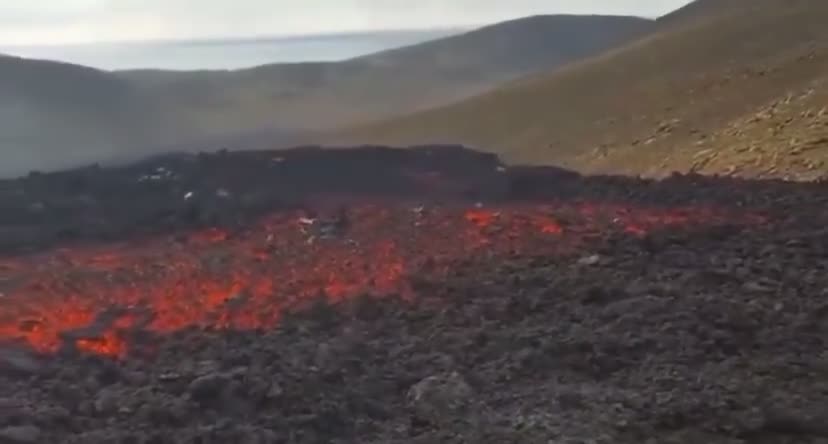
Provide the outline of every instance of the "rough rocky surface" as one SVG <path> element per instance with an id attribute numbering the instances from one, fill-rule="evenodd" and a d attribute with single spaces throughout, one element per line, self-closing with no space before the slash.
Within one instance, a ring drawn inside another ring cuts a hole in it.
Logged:
<path id="1" fill-rule="evenodd" d="M 704 174 L 722 174 L 756 178 L 780 178 L 803 181 L 826 178 L 825 164 L 828 145 L 828 83 L 828 77 L 822 77 L 796 93 L 791 92 L 766 104 L 753 113 L 732 122 L 719 132 L 708 135 L 700 134 L 697 140 L 684 149 L 670 154 L 654 170 L 691 170 Z"/>
<path id="2" fill-rule="evenodd" d="M 272 152 L 229 152 L 165 155 L 117 168 L 90 167 L 50 174 L 32 173 L 21 179 L 0 181 L 0 250 L 7 251 L 17 249 L 28 251 L 60 242 L 115 239 L 142 234 L 215 226 L 243 226 L 253 218 L 272 211 L 302 207 L 334 193 L 340 201 L 348 197 L 445 200 L 472 198 L 477 194 L 495 197 L 505 183 L 496 170 L 498 159 L 492 155 L 473 153 L 456 146 L 441 147 L 424 147 L 411 151 L 372 147 L 329 151 L 314 147 Z"/>
<path id="3" fill-rule="evenodd" d="M 315 167 L 295 167 L 291 181 L 264 168 L 273 153 L 232 154 L 177 160 L 167 167 L 184 180 L 154 180 L 153 195 L 134 184 L 151 163 L 118 170 L 87 170 L 3 183 L 4 190 L 26 190 L 19 199 L 2 198 L 5 228 L 22 208 L 42 201 L 40 224 L 31 224 L 39 249 L 66 241 L 53 234 L 93 213 L 109 231 L 88 228 L 72 238 L 77 242 L 223 222 L 237 225 L 245 220 L 199 220 L 171 210 L 187 192 L 224 188 L 235 197 L 258 191 L 265 195 L 261 208 L 297 205 L 331 187 L 352 197 L 369 193 L 395 199 L 420 198 L 482 200 L 602 199 L 622 203 L 718 203 L 767 215 L 761 226 L 676 227 L 639 236 L 608 232 L 565 254 L 493 256 L 455 263 L 449 275 L 433 280 L 426 274 L 416 282 L 417 298 L 356 298 L 331 306 L 322 301 L 287 315 L 275 328 L 244 331 L 192 328 L 152 338 L 152 353 L 120 360 L 75 352 L 40 354 L 9 344 L 0 355 L 0 443 L 700 443 L 827 443 L 828 439 L 828 195 L 825 184 L 795 184 L 686 176 L 655 182 L 609 177 L 583 177 L 553 169 L 511 169 L 501 172 L 496 160 L 457 149 L 424 149 L 406 153 L 376 149 L 325 154 L 314 150 L 283 153 L 277 164 L 290 165 L 313 152 Z M 431 171 L 438 166 L 455 185 L 430 188 L 400 171 Z M 85 203 L 57 205 L 72 196 L 62 184 L 83 178 Z M 259 207 L 237 202 L 231 210 L 219 209 L 217 214 L 254 217 Z M 26 245 L 7 235 L 4 252 L 17 255 Z M 377 181 L 369 188 L 372 175 L 354 173 L 371 164 Z M 361 154 L 363 159 L 346 166 L 341 161 Z M 166 210 L 166 219 L 140 219 Z M 339 169 L 323 170 L 326 161 Z"/>

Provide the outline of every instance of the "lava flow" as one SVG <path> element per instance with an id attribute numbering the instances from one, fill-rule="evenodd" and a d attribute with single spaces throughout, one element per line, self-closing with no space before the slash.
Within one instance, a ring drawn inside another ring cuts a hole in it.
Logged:
<path id="1" fill-rule="evenodd" d="M 194 232 L 185 237 L 159 237 L 139 242 L 57 249 L 35 255 L 12 257 L 0 262 L 7 286 L 0 309 L 0 341 L 20 341 L 42 352 L 51 352 L 68 343 L 84 351 L 123 357 L 129 350 L 128 331 L 139 330 L 162 334 L 192 327 L 247 329 L 267 328 L 276 324 L 285 309 L 320 295 L 334 302 L 358 295 L 415 297 L 408 278 L 414 274 L 437 279 L 459 261 L 503 257 L 517 254 L 544 255 L 574 252 L 586 239 L 613 231 L 639 235 L 670 226 L 704 225 L 735 221 L 734 215 L 708 208 L 641 208 L 586 204 L 477 206 L 426 206 L 362 204 L 329 218 L 313 218 L 299 212 L 276 212 L 238 233 L 214 229 Z"/>

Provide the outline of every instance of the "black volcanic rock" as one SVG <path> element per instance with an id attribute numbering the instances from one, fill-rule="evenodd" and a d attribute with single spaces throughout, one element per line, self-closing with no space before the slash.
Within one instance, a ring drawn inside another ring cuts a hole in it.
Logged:
<path id="1" fill-rule="evenodd" d="M 0 371 L 0 442 L 127 443 L 249 442 L 254 443 L 530 443 L 569 442 L 720 444 L 743 443 L 823 444 L 826 440 L 826 356 L 828 329 L 826 254 L 826 185 L 679 176 L 660 182 L 614 177 L 587 177 L 550 169 L 502 169 L 496 158 L 457 148 L 422 148 L 409 151 L 374 148 L 333 151 L 310 148 L 288 151 L 169 156 L 118 169 L 96 169 L 42 175 L 3 183 L 5 207 L 23 211 L 33 202 L 44 202 L 43 210 L 19 218 L 36 228 L 42 248 L 57 242 L 57 229 L 76 228 L 84 241 L 195 227 L 202 223 L 184 218 L 185 194 L 229 190 L 229 200 L 256 191 L 272 201 L 252 209 L 236 201 L 223 211 L 248 217 L 309 201 L 324 203 L 333 190 L 339 204 L 354 200 L 457 201 L 473 206 L 477 201 L 543 203 L 555 200 L 600 200 L 624 204 L 715 203 L 761 211 L 767 219 L 762 225 L 736 228 L 677 227 L 643 236 L 599 232 L 570 255 L 483 257 L 451 264 L 451 271 L 440 278 L 416 276 L 420 296 L 411 300 L 364 298 L 292 311 L 272 331 L 193 328 L 154 337 L 147 354 L 118 360 L 66 350 L 47 356 L 25 355 L 12 372 Z M 91 200 L 78 204 L 66 183 L 76 183 Z"/>

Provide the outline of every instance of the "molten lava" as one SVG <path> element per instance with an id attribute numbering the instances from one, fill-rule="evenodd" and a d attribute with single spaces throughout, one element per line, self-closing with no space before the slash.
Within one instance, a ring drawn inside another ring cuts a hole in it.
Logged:
<path id="1" fill-rule="evenodd" d="M 53 352 L 66 343 L 89 352 L 123 357 L 130 349 L 130 332 L 143 331 L 161 334 L 192 327 L 248 329 L 267 328 L 276 324 L 285 309 L 320 295 L 336 302 L 357 295 L 415 297 L 407 277 L 416 274 L 438 279 L 460 261 L 522 254 L 547 255 L 574 252 L 585 239 L 616 231 L 639 235 L 670 226 L 689 226 L 737 222 L 737 215 L 709 208 L 640 208 L 584 204 L 510 205 L 487 207 L 380 205 L 364 204 L 348 208 L 344 219 L 333 222 L 308 218 L 297 212 L 276 212 L 238 233 L 212 229 L 174 238 L 162 237 L 116 244 L 63 248 L 35 255 L 0 259 L 0 296 L 0 341 L 20 341 L 42 352 Z"/>

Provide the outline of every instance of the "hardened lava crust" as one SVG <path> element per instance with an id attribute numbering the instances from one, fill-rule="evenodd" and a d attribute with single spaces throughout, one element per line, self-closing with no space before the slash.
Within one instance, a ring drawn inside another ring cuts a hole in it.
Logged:
<path id="1" fill-rule="evenodd" d="M 494 156 L 452 145 L 403 149 L 376 147 L 167 155 L 120 167 L 92 167 L 0 181 L 0 443 L 243 443 L 688 443 L 827 443 L 828 432 L 828 185 L 680 175 L 657 181 L 618 177 L 588 177 L 558 168 L 505 166 Z"/>

